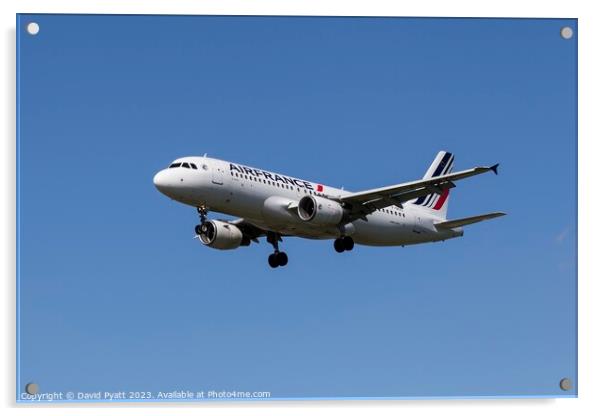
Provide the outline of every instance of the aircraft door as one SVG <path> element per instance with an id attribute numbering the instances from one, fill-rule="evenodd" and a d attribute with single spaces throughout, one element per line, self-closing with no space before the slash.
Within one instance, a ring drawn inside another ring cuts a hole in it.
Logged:
<path id="1" fill-rule="evenodd" d="M 221 166 L 217 165 L 213 165 L 212 178 L 212 183 L 218 185 L 223 185 L 224 181 L 224 170 Z"/>
<path id="2" fill-rule="evenodd" d="M 225 182 L 226 174 L 224 165 L 219 164 L 214 164 L 211 171 L 212 179 L 211 177 L 213 203 L 213 207 L 217 209 L 227 209 L 233 198 L 232 185 L 231 181 Z"/>
<path id="3" fill-rule="evenodd" d="M 413 225 L 413 232 L 416 234 L 421 234 L 423 230 L 422 225 L 422 223 L 420 215 L 416 215 L 414 218 Z"/>

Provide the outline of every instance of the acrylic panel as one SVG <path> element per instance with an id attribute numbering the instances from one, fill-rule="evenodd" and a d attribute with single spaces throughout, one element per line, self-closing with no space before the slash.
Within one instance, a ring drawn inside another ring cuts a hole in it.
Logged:
<path id="1" fill-rule="evenodd" d="M 499 397 L 577 397 L 577 19 L 411 18 L 19 14 L 17 18 L 17 401 L 165 401 Z"/>

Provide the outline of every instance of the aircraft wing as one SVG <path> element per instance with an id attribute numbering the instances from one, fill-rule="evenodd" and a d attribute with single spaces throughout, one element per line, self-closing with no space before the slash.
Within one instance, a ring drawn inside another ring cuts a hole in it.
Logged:
<path id="1" fill-rule="evenodd" d="M 401 207 L 403 203 L 416 198 L 434 193 L 442 194 L 445 190 L 455 187 L 454 180 L 459 180 L 492 171 L 497 175 L 498 164 L 488 167 L 477 167 L 458 172 L 400 184 L 353 193 L 340 198 L 340 202 L 349 204 L 351 208 L 351 216 L 355 218 L 365 218 L 366 215 L 378 209 L 393 205 Z"/>
<path id="2" fill-rule="evenodd" d="M 231 221 L 226 221 L 229 223 L 234 225 L 239 228 L 242 232 L 244 236 L 248 237 L 251 241 L 258 242 L 257 238 L 266 235 L 266 231 L 250 223 L 243 218 L 242 218 Z"/>

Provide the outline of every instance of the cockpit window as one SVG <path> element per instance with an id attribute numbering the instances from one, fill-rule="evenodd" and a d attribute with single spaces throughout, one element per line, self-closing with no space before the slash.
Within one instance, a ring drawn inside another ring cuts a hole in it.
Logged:
<path id="1" fill-rule="evenodd" d="M 173 163 L 168 167 L 171 168 L 176 168 L 180 167 L 187 168 L 198 169 L 196 165 L 197 164 L 186 162 L 179 162 L 177 163 Z"/>

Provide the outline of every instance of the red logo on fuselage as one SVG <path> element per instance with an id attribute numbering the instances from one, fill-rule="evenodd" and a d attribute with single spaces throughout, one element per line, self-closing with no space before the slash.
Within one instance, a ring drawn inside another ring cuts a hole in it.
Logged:
<path id="1" fill-rule="evenodd" d="M 323 192 L 323 185 L 319 184 L 317 184 L 317 191 L 319 192 Z"/>

